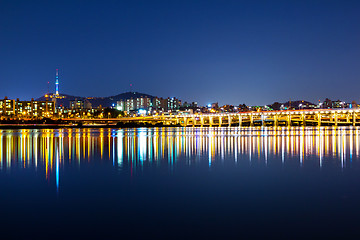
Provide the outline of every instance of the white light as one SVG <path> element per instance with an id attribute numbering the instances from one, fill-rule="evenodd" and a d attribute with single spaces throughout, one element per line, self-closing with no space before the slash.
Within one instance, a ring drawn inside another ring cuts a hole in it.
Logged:
<path id="1" fill-rule="evenodd" d="M 146 110 L 142 109 L 139 109 L 138 113 L 141 115 L 142 115 L 146 114 Z"/>

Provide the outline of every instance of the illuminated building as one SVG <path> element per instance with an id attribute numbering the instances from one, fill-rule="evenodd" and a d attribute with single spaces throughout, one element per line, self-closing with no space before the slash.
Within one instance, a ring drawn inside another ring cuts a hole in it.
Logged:
<path id="1" fill-rule="evenodd" d="M 127 111 L 134 110 L 135 108 L 134 99 L 130 98 L 132 99 L 127 99 L 125 104 L 126 110 Z"/>
<path id="2" fill-rule="evenodd" d="M 337 101 L 333 101 L 332 104 L 332 108 L 344 108 L 345 106 L 345 102 L 338 100 Z"/>
<path id="3" fill-rule="evenodd" d="M 117 109 L 121 111 L 128 111 L 126 112 L 142 109 L 149 111 L 157 110 L 164 111 L 173 111 L 179 109 L 181 105 L 181 101 L 176 98 L 165 98 L 167 99 L 159 98 L 155 97 L 155 98 L 144 97 L 141 97 L 137 98 L 132 98 L 124 100 L 118 101 L 117 104 Z"/>
<path id="4" fill-rule="evenodd" d="M 173 111 L 179 109 L 181 105 L 181 101 L 178 99 L 173 97 L 171 98 L 167 98 L 166 101 L 167 105 L 166 103 L 167 108 L 164 110 L 169 111 Z"/>
<path id="5" fill-rule="evenodd" d="M 150 98 L 146 97 L 141 97 L 136 99 L 136 109 L 148 109 L 152 106 L 152 102 Z"/>
<path id="6" fill-rule="evenodd" d="M 122 99 L 121 101 L 117 101 L 117 108 L 116 106 L 117 110 L 124 111 L 125 111 L 125 103 Z"/>
<path id="7" fill-rule="evenodd" d="M 74 99 L 76 100 L 71 100 L 70 103 L 70 109 L 75 110 L 80 109 L 80 110 L 84 108 L 84 102 L 81 100 Z"/>
<path id="8" fill-rule="evenodd" d="M 19 101 L 19 99 L 17 99 L 16 104 L 16 115 L 20 115 L 22 114 L 24 116 L 32 116 L 33 114 L 33 98 L 32 101 Z"/>
<path id="9" fill-rule="evenodd" d="M 182 105 L 183 108 L 197 108 L 198 106 L 197 102 L 187 103 L 189 102 L 184 102 Z"/>
<path id="10" fill-rule="evenodd" d="M 150 110 L 153 105 L 151 98 L 147 97 L 141 97 L 137 98 L 132 98 L 124 100 L 117 101 L 117 109 L 121 111 L 125 111 L 128 112 L 133 111 L 139 109 Z"/>
<path id="11" fill-rule="evenodd" d="M 75 99 L 76 100 L 71 100 L 70 103 L 70 109 L 73 110 L 77 110 L 92 109 L 92 105 L 87 99 L 83 100 L 79 100 Z"/>
<path id="12" fill-rule="evenodd" d="M 164 108 L 162 98 L 156 98 L 158 97 L 154 98 L 153 97 L 152 103 L 154 110 L 163 110 Z"/>
<path id="13" fill-rule="evenodd" d="M 179 99 L 172 97 L 174 98 L 165 98 L 167 99 L 155 97 L 151 99 L 147 97 L 143 97 L 133 100 L 129 99 L 123 102 L 119 101 L 117 106 L 125 106 L 125 109 L 130 109 L 125 111 L 140 109 L 145 109 L 151 111 L 155 110 L 164 111 L 172 111 L 177 110 L 179 109 L 181 105 L 181 101 Z"/>
<path id="14" fill-rule="evenodd" d="M 9 99 L 6 96 L 4 99 L 0 100 L 0 114 L 2 115 L 11 116 L 15 115 L 16 111 L 15 104 L 15 100 Z"/>
<path id="15" fill-rule="evenodd" d="M 32 115 L 35 117 L 51 117 L 54 115 L 55 111 L 55 102 L 51 101 L 32 101 L 33 107 L 32 111 Z"/>
<path id="16" fill-rule="evenodd" d="M 162 98 L 157 98 L 157 97 L 152 100 L 152 110 L 169 111 L 174 111 L 179 109 L 181 105 L 181 101 L 178 99 L 173 97 L 164 99 Z"/>
<path id="17" fill-rule="evenodd" d="M 34 98 L 30 101 L 19 101 L 19 99 L 15 100 L 4 98 L 6 99 L 0 100 L 0 114 L 3 115 L 9 116 L 28 117 L 50 117 L 54 116 L 55 112 L 55 102 L 51 101 L 34 101 Z"/>

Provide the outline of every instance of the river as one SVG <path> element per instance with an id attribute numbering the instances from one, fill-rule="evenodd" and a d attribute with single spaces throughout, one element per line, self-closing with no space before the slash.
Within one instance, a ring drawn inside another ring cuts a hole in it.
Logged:
<path id="1" fill-rule="evenodd" d="M 359 235 L 357 230 L 360 218 L 360 127 L 281 127 L 277 128 L 257 127 L 251 128 L 225 127 L 221 128 L 145 128 L 123 129 L 32 129 L 0 130 L 0 196 L 1 214 L 0 229 L 3 236 L 26 239 L 53 238 L 73 239 L 94 237 L 103 239 L 114 238 L 253 238 L 262 238 L 272 237 L 288 239 L 302 238 L 353 237 Z"/>

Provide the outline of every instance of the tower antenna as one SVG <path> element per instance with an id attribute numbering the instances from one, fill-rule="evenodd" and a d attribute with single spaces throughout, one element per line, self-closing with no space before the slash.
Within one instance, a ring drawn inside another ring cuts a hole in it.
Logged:
<path id="1" fill-rule="evenodd" d="M 56 94 L 57 97 L 59 94 L 59 84 L 58 73 L 58 69 L 56 69 L 56 77 L 55 88 L 56 92 L 55 90 Z"/>

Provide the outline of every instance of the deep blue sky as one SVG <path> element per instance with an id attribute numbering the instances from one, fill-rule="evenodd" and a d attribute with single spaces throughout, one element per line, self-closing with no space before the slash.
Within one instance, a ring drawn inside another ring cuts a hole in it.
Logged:
<path id="1" fill-rule="evenodd" d="M 325 98 L 360 101 L 360 1 L 193 1 L 32 1 L 0 0 L 0 97 L 27 99 L 40 96 L 47 92 L 47 82 L 50 81 L 51 92 L 54 88 L 55 69 L 60 68 L 60 93 L 84 96 L 107 96 L 129 91 L 129 84 L 133 82 L 133 90 L 163 97 L 174 96 L 186 101 L 198 101 L 199 105 L 217 101 L 221 104 L 245 103 L 251 105 L 299 99 L 314 101 Z"/>

